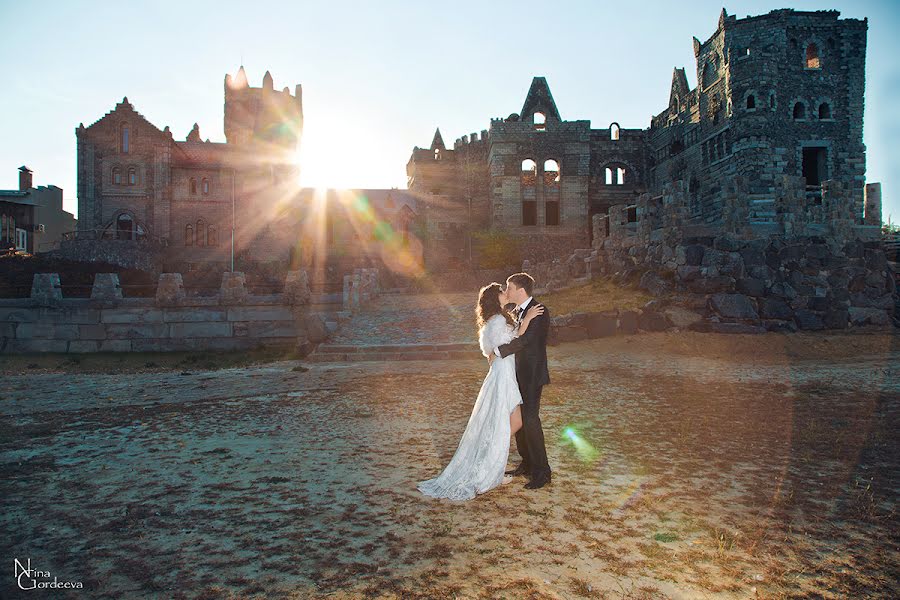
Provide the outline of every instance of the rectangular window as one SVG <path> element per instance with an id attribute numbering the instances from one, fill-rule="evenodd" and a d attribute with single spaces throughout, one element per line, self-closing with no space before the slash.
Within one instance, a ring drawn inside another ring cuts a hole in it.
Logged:
<path id="1" fill-rule="evenodd" d="M 123 127 L 122 132 L 122 146 L 124 154 L 129 152 L 129 127 Z"/>
<path id="2" fill-rule="evenodd" d="M 559 226 L 559 201 L 549 201 L 545 203 L 545 222 L 547 226 Z"/>
<path id="3" fill-rule="evenodd" d="M 823 147 L 804 147 L 802 150 L 802 175 L 806 181 L 807 187 L 819 187 L 826 178 L 827 148 Z"/>
<path id="4" fill-rule="evenodd" d="M 522 215 L 523 220 L 522 222 L 523 226 L 533 226 L 537 224 L 536 213 L 536 202 L 532 200 L 533 201 L 522 201 Z"/>

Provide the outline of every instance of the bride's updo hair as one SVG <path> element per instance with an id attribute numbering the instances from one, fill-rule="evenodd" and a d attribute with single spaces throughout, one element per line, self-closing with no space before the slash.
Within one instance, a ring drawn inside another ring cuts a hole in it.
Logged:
<path id="1" fill-rule="evenodd" d="M 499 296 L 502 290 L 501 283 L 493 282 L 480 289 L 478 301 L 476 308 L 476 323 L 478 328 L 483 327 L 486 322 L 493 316 L 499 314 L 503 315 L 508 324 L 513 325 L 515 324 L 511 316 L 501 305 L 499 300 Z"/>

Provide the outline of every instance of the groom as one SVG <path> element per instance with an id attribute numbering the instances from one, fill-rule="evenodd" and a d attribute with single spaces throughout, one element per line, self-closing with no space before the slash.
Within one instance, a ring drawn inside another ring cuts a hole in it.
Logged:
<path id="1" fill-rule="evenodd" d="M 549 310 L 544 306 L 544 313 L 535 317 L 523 335 L 495 349 L 494 353 L 502 358 L 515 353 L 516 372 L 519 388 L 523 399 L 522 412 L 523 425 L 515 434 L 517 446 L 523 462 L 515 469 L 506 473 L 512 475 L 528 475 L 532 479 L 524 487 L 530 489 L 539 489 L 551 481 L 551 471 L 548 463 L 539 411 L 540 398 L 543 386 L 550 383 L 547 361 L 546 346 L 550 320 Z M 535 280 L 526 273 L 516 273 L 506 280 L 506 301 L 517 305 L 516 314 L 517 325 L 528 311 L 540 305 L 532 296 Z"/>

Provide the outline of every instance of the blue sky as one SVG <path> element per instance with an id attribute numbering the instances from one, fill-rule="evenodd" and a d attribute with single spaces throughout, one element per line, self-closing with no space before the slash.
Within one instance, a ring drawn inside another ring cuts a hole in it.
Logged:
<path id="1" fill-rule="evenodd" d="M 271 71 L 277 89 L 303 84 L 305 124 L 302 152 L 304 184 L 362 187 L 406 187 L 405 166 L 413 146 L 428 146 L 437 125 L 449 146 L 457 137 L 488 128 L 490 119 L 519 111 L 533 75 L 546 76 L 563 119 L 589 119 L 596 128 L 617 121 L 624 127 L 648 127 L 651 116 L 666 107 L 673 66 L 685 67 L 692 87 L 696 82 L 691 37 L 706 39 L 714 32 L 722 3 L 699 0 L 677 6 L 670 2 L 391 2 L 229 2 L 0 2 L 0 53 L 5 81 L 0 101 L 0 189 L 16 188 L 18 166 L 25 164 L 35 171 L 35 185 L 54 184 L 64 188 L 65 209 L 76 210 L 76 126 L 98 120 L 126 95 L 138 111 L 159 127 L 170 126 L 177 139 L 183 139 L 197 121 L 203 138 L 223 142 L 223 79 L 243 62 L 252 86 L 259 86 L 266 69 Z M 900 131 L 900 1 L 729 2 L 724 8 L 739 18 L 787 6 L 800 10 L 838 9 L 842 17 L 869 18 L 865 129 L 868 180 L 883 182 L 885 214 L 900 222 L 900 154 L 894 150 Z"/>

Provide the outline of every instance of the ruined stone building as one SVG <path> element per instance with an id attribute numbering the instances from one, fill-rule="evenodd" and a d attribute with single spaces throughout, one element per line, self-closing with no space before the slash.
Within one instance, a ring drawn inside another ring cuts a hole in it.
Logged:
<path id="1" fill-rule="evenodd" d="M 663 213 L 680 226 L 744 229 L 749 235 L 796 231 L 796 225 L 841 220 L 851 224 L 880 221 L 880 186 L 865 183 L 865 149 L 862 139 L 867 20 L 840 19 L 837 11 L 802 12 L 784 9 L 739 20 L 722 10 L 716 31 L 704 42 L 694 38 L 696 87 L 690 88 L 684 67 L 674 69 L 667 108 L 651 118 L 649 129 L 623 129 L 614 121 L 595 130 L 587 120 L 563 120 L 543 76 L 534 78 L 520 112 L 490 122 L 490 129 L 458 139 L 451 150 L 446 148 L 438 131 L 429 149 L 415 148 L 407 166 L 410 190 L 418 194 L 429 218 L 428 231 L 450 239 L 445 255 L 433 250 L 435 259 L 448 260 L 446 254 L 461 253 L 468 231 L 486 228 L 512 233 L 521 240 L 526 258 L 543 260 L 589 244 L 589 239 L 608 234 L 610 217 L 621 226 L 647 219 L 647 228 L 656 228 Z"/>
<path id="2" fill-rule="evenodd" d="M 275 90 L 272 76 L 267 71 L 260 88 L 250 88 L 243 66 L 234 77 L 226 74 L 224 88 L 224 144 L 202 140 L 196 123 L 183 141 L 176 141 L 168 126 L 160 129 L 138 113 L 126 97 L 110 112 L 91 125 L 77 127 L 78 227 L 67 250 L 86 259 L 109 258 L 109 254 L 131 250 L 135 246 L 114 243 L 144 240 L 137 252 L 160 254 L 163 262 L 177 268 L 196 263 L 229 262 L 232 222 L 235 228 L 236 248 L 264 258 L 271 250 L 265 228 L 272 218 L 279 198 L 295 191 L 299 169 L 296 158 L 303 127 L 301 86 Z"/>

